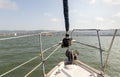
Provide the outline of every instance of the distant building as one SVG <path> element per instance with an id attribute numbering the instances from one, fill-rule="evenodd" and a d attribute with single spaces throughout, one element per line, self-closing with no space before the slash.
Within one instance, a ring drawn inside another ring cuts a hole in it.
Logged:
<path id="1" fill-rule="evenodd" d="M 17 33 L 14 33 L 14 36 L 17 36 Z"/>
<path id="2" fill-rule="evenodd" d="M 53 36 L 53 33 L 49 32 L 45 32 L 41 34 L 44 36 Z"/>
<path id="3" fill-rule="evenodd" d="M 10 34 L 6 33 L 2 33 L 1 35 L 0 33 L 0 36 L 16 36 L 12 33 L 8 33 Z"/>

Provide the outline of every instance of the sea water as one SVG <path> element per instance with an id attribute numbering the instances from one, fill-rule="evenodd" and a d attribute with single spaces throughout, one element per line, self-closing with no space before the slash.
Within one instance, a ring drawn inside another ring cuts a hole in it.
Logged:
<path id="1" fill-rule="evenodd" d="M 32 58 L 40 55 L 40 49 L 39 36 L 33 36 L 29 37 L 25 37 L 16 39 L 12 39 L 1 41 L 0 42 L 0 74 L 2 74 L 26 61 L 30 60 Z M 100 57 L 100 53 L 98 49 L 93 48 L 79 44 L 80 43 L 74 43 L 76 44 L 71 44 L 73 45 L 69 48 L 72 50 L 78 50 L 80 54 L 79 53 L 78 59 L 91 66 L 95 68 L 100 70 L 101 66 Z M 106 70 L 106 73 L 110 75 L 112 77 L 120 77 L 120 46 L 120 38 L 118 35 L 115 39 L 112 49 L 111 49 L 109 58 L 108 63 Z M 40 57 L 28 63 L 12 72 L 11 72 L 4 76 L 2 77 L 24 77 L 25 73 L 26 74 L 36 66 L 40 63 L 41 59 Z M 57 64 L 61 61 L 65 60 L 66 58 L 65 54 L 66 48 L 61 48 L 55 52 L 45 63 L 45 71 L 46 73 Z M 43 36 L 42 39 L 42 43 L 43 45 L 42 50 L 43 50 L 59 42 L 64 37 L 56 36 Z M 79 37 L 74 37 L 73 39 L 77 40 L 80 42 L 98 47 L 99 47 L 98 44 L 97 37 L 95 36 L 83 36 Z M 101 43 L 102 49 L 106 50 L 104 51 L 103 52 L 103 63 L 104 63 L 107 53 L 107 51 L 110 45 L 111 39 L 112 39 L 111 36 L 102 36 L 101 39 Z M 41 66 L 35 70 L 29 77 L 42 77 L 42 66 Z M 44 58 L 46 58 L 56 47 L 44 53 Z"/>

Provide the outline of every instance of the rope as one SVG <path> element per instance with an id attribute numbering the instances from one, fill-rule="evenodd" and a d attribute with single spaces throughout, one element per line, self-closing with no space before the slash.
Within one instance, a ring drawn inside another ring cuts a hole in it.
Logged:
<path id="1" fill-rule="evenodd" d="M 103 72 L 105 72 L 105 69 L 107 65 L 110 53 L 112 47 L 115 37 L 115 36 L 117 32 L 117 28 L 114 33 L 113 37 L 111 41 L 111 43 L 109 47 L 107 57 L 103 67 Z"/>
<path id="2" fill-rule="evenodd" d="M 97 49 L 99 49 L 101 48 L 98 48 L 98 47 L 87 44 L 76 41 L 76 43 L 78 43 L 85 46 L 91 47 Z M 102 49 L 101 49 L 103 51 L 106 51 Z"/>
<path id="3" fill-rule="evenodd" d="M 37 56 L 21 64 L 16 67 L 15 67 L 12 69 L 0 75 L 0 77 L 4 76 L 9 73 L 13 71 L 26 64 L 34 60 L 40 56 Z"/>
<path id="4" fill-rule="evenodd" d="M 56 44 L 46 49 L 42 52 L 41 51 L 40 56 L 48 50 L 58 45 L 59 44 Z"/>
<path id="5" fill-rule="evenodd" d="M 0 39 L 0 41 L 6 40 L 19 38 L 24 37 L 26 37 L 38 35 L 39 34 L 32 34 L 30 35 L 26 35 L 13 37 L 5 38 Z"/>
<path id="6" fill-rule="evenodd" d="M 71 33 L 71 39 L 73 36 L 73 32 L 76 31 L 96 31 L 98 29 L 73 29 Z"/>
<path id="7" fill-rule="evenodd" d="M 59 47 L 60 49 L 60 44 L 47 58 L 46 57 L 44 61 L 43 61 L 34 68 L 23 77 L 27 77 L 33 72 L 42 64 L 47 60 L 48 60 L 50 56 L 54 54 L 56 50 L 57 51 Z"/>
<path id="8" fill-rule="evenodd" d="M 60 45 L 48 56 L 45 60 L 45 61 L 48 60 L 49 57 L 55 53 L 56 50 L 57 52 L 58 48 L 62 47 Z"/>
<path id="9" fill-rule="evenodd" d="M 32 72 L 36 70 L 43 62 L 42 62 L 39 64 L 29 72 L 23 77 L 25 77 L 29 76 Z"/>
<path id="10" fill-rule="evenodd" d="M 13 71 L 17 69 L 30 62 L 34 60 L 40 56 L 37 56 L 33 58 L 19 65 L 8 71 L 0 75 L 0 77 L 4 76 Z M 59 44 L 57 44 L 53 45 L 53 46 L 46 49 L 42 52 L 42 54 L 45 53 L 45 52 L 53 47 L 57 46 Z M 41 54 L 40 55 L 41 57 Z"/>
<path id="11" fill-rule="evenodd" d="M 63 10 L 65 22 L 66 33 L 67 32 L 69 31 L 69 19 L 68 6 L 68 0 L 63 0 L 63 6 L 64 12 Z"/>

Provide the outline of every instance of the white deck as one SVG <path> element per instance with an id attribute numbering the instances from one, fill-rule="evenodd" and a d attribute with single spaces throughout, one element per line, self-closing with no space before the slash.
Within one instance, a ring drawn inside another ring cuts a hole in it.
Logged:
<path id="1" fill-rule="evenodd" d="M 65 65 L 65 63 L 63 62 L 60 63 L 47 74 L 46 77 L 98 77 L 98 74 L 102 73 L 101 72 L 93 68 L 88 66 L 83 63 L 82 63 L 79 61 L 77 61 L 76 64 Z M 105 76 L 103 77 L 107 77 L 109 76 Z M 100 75 L 99 77 L 101 77 Z"/>
<path id="2" fill-rule="evenodd" d="M 93 74 L 89 72 L 82 68 L 77 65 L 66 65 L 62 67 L 57 67 L 59 68 L 55 70 L 54 73 L 52 73 L 50 77 L 91 77 L 93 76 L 89 76 Z M 63 64 L 64 64 L 64 63 L 63 62 Z"/>

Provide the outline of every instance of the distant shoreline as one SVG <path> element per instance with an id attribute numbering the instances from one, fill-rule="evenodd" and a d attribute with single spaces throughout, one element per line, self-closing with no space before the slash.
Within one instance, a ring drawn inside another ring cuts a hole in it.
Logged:
<path id="1" fill-rule="evenodd" d="M 42 32 L 47 32 L 52 33 L 49 35 L 55 35 L 58 36 L 56 35 L 60 36 L 58 35 L 64 36 L 65 35 L 65 31 L 61 31 L 47 30 L 27 30 L 29 31 L 23 30 L 0 30 L 0 36 L 16 36 L 25 35 L 34 34 L 38 34 Z M 96 31 L 77 31 L 73 33 L 73 36 L 96 36 L 97 35 Z M 114 32 L 113 30 L 110 30 L 106 31 L 101 31 L 99 32 L 101 36 L 111 36 L 115 33 Z M 120 36 L 120 30 L 118 30 L 116 36 Z M 71 36 L 71 31 L 69 33 Z M 45 33 L 45 35 L 46 35 L 46 34 Z"/>

